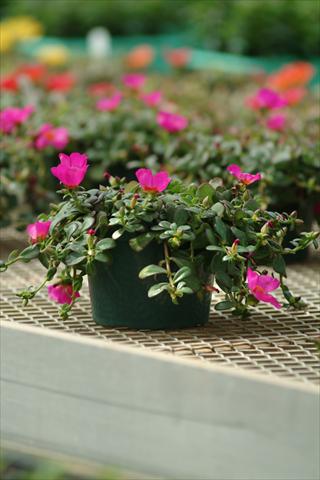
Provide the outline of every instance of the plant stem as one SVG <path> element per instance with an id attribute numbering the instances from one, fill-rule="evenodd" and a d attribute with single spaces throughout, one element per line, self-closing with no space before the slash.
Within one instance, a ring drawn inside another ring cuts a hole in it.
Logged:
<path id="1" fill-rule="evenodd" d="M 166 241 L 164 243 L 164 249 L 166 266 L 167 274 L 170 285 L 173 288 L 175 288 L 174 284 L 173 279 L 172 273 L 170 265 L 170 255 L 168 245 Z"/>

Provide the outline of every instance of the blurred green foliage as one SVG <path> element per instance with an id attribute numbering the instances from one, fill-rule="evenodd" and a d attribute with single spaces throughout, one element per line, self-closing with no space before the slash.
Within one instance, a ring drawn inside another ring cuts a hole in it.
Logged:
<path id="1" fill-rule="evenodd" d="M 126 480 L 127 477 L 118 471 L 109 468 L 98 471 L 87 466 L 85 472 L 79 472 L 80 468 L 72 465 L 59 462 L 49 459 L 32 455 L 20 454 L 16 452 L 7 452 L 1 452 L 0 463 L 0 476 L 1 480 Z"/>
<path id="2" fill-rule="evenodd" d="M 77 37 L 85 35 L 88 30 L 96 25 L 107 27 L 113 35 L 132 35 L 174 33 L 187 30 L 193 35 L 194 45 L 218 50 L 251 55 L 269 55 L 290 54 L 298 56 L 315 56 L 320 54 L 320 30 L 319 26 L 320 4 L 319 0 L 138 0 L 57 0 L 2 0 L 1 17 L 25 14 L 31 15 L 43 22 L 47 35 L 55 35 L 65 37 Z"/>

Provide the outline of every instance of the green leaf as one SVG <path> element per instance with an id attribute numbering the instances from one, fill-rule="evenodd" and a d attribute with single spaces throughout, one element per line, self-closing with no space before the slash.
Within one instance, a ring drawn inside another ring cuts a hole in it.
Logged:
<path id="1" fill-rule="evenodd" d="M 95 222 L 95 218 L 91 216 L 88 216 L 83 219 L 83 222 L 81 226 L 81 230 L 84 232 L 88 230 L 94 223 Z"/>
<path id="2" fill-rule="evenodd" d="M 151 298 L 156 296 L 163 292 L 163 291 L 168 290 L 169 284 L 167 283 L 158 283 L 149 288 L 148 293 L 148 297 Z"/>
<path id="3" fill-rule="evenodd" d="M 135 190 L 138 184 L 138 182 L 136 181 L 130 181 L 130 182 L 126 184 L 125 189 L 125 193 L 127 193 L 131 192 Z"/>
<path id="4" fill-rule="evenodd" d="M 161 274 L 165 274 L 167 273 L 165 269 L 157 265 L 156 265 L 152 264 L 154 265 L 149 265 L 145 267 L 140 271 L 139 276 L 140 279 L 143 279 L 153 275 Z"/>
<path id="5" fill-rule="evenodd" d="M 182 208 L 179 208 L 175 210 L 174 215 L 174 222 L 178 225 L 176 226 L 181 226 L 185 224 L 188 220 L 188 214 L 186 210 Z"/>
<path id="6" fill-rule="evenodd" d="M 232 287 L 232 279 L 226 272 L 220 271 L 218 272 L 216 272 L 215 277 L 216 281 L 220 288 L 222 288 L 225 292 L 226 288 L 225 288 L 226 286 L 228 290 L 229 289 Z"/>
<path id="7" fill-rule="evenodd" d="M 216 231 L 224 241 L 227 241 L 228 236 L 227 233 L 227 228 L 225 223 L 218 217 L 215 221 L 215 229 Z"/>
<path id="8" fill-rule="evenodd" d="M 34 245 L 29 246 L 20 253 L 20 256 L 23 261 L 30 261 L 30 260 L 35 258 L 38 257 L 40 251 L 38 245 L 34 244 Z"/>
<path id="9" fill-rule="evenodd" d="M 131 247 L 134 251 L 139 252 L 143 250 L 154 238 L 153 234 L 149 232 L 148 232 L 136 237 L 129 240 L 129 243 Z"/>
<path id="10" fill-rule="evenodd" d="M 221 301 L 215 305 L 215 310 L 220 311 L 228 310 L 232 308 L 235 305 L 230 301 Z"/>
<path id="11" fill-rule="evenodd" d="M 273 269 L 278 273 L 284 276 L 286 276 L 286 264 L 282 255 L 277 255 L 274 259 L 272 265 Z"/>
<path id="12" fill-rule="evenodd" d="M 212 211 L 216 213 L 217 216 L 222 217 L 225 209 L 224 205 L 222 203 L 218 202 L 219 203 L 215 203 L 211 208 Z"/>
<path id="13" fill-rule="evenodd" d="M 223 255 L 219 253 L 217 255 L 216 253 L 211 262 L 210 269 L 213 274 L 215 274 L 220 271 L 225 271 L 227 267 L 226 263 L 222 260 Z"/>
<path id="14" fill-rule="evenodd" d="M 243 244 L 245 247 L 247 244 L 247 238 L 246 233 L 236 227 L 231 227 L 231 230 L 235 237 L 240 240 L 241 244 Z"/>
<path id="15" fill-rule="evenodd" d="M 256 246 L 253 245 L 245 246 L 238 245 L 237 249 L 239 253 L 250 253 L 255 251 L 256 247 Z"/>
<path id="16" fill-rule="evenodd" d="M 80 253 L 76 252 L 71 252 L 65 259 L 65 261 L 64 261 L 66 265 L 71 266 L 76 265 L 80 263 L 87 258 L 86 257 Z"/>
<path id="17" fill-rule="evenodd" d="M 72 236 L 77 230 L 79 227 L 79 223 L 77 222 L 73 222 L 69 224 L 64 228 L 65 233 L 66 231 L 67 238 L 69 241 Z"/>
<path id="18" fill-rule="evenodd" d="M 186 286 L 185 286 L 180 289 L 178 290 L 181 292 L 187 294 L 192 294 L 195 292 L 192 289 Z"/>
<path id="19" fill-rule="evenodd" d="M 124 230 L 120 229 L 115 231 L 114 231 L 112 235 L 112 238 L 115 240 L 119 239 L 123 234 L 124 232 Z"/>
<path id="20" fill-rule="evenodd" d="M 209 199 L 211 203 L 213 198 L 215 191 L 213 187 L 208 183 L 207 183 L 200 185 L 197 191 L 197 195 L 200 199 L 204 200 L 207 196 Z"/>
<path id="21" fill-rule="evenodd" d="M 107 238 L 100 240 L 96 245 L 96 247 L 97 249 L 102 251 L 114 248 L 116 245 L 116 243 L 113 238 Z"/>
<path id="22" fill-rule="evenodd" d="M 255 200 L 253 199 L 249 199 L 245 204 L 245 209 L 253 211 L 258 210 L 256 209 L 260 208 L 260 204 Z"/>
<path id="23" fill-rule="evenodd" d="M 173 278 L 174 283 L 177 283 L 184 279 L 188 277 L 192 274 L 191 269 L 187 266 L 183 266 L 185 267 L 180 268 L 175 274 Z"/>
<path id="24" fill-rule="evenodd" d="M 100 252 L 95 255 L 95 260 L 101 262 L 105 263 L 109 263 L 111 260 L 110 256 L 108 254 L 101 252 Z"/>
<path id="25" fill-rule="evenodd" d="M 206 247 L 206 250 L 215 251 L 224 251 L 224 249 L 223 248 L 216 245 L 210 245 Z"/>
<path id="26" fill-rule="evenodd" d="M 212 245 L 217 245 L 218 243 L 217 237 L 215 235 L 212 229 L 211 228 L 207 228 L 205 232 L 207 237 L 209 241 Z"/>

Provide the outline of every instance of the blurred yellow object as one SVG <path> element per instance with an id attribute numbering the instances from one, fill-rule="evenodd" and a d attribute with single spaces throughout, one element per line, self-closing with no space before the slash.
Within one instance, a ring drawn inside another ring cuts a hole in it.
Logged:
<path id="1" fill-rule="evenodd" d="M 58 66 L 63 65 L 69 60 L 70 53 L 68 49 L 62 45 L 49 45 L 43 47 L 37 51 L 36 56 L 39 61 L 49 66 Z"/>
<path id="2" fill-rule="evenodd" d="M 3 20 L 0 24 L 0 52 L 6 52 L 10 50 L 19 42 L 28 39 L 32 39 L 41 37 L 43 33 L 43 27 L 38 21 L 31 17 L 25 16 L 18 17 L 14 17 Z"/>

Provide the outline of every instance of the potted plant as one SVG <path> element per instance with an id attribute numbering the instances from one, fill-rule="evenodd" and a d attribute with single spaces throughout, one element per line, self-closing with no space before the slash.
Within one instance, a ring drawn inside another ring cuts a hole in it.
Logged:
<path id="1" fill-rule="evenodd" d="M 125 179 L 109 177 L 109 185 L 87 190 L 80 186 L 88 170 L 87 155 L 72 152 L 71 156 L 60 154 L 60 164 L 50 169 L 63 185 L 61 202 L 53 207 L 50 215 L 41 215 L 38 221 L 27 227 L 31 245 L 22 251 L 14 251 L 2 265 L 2 271 L 17 261 L 27 262 L 37 257 L 47 270 L 42 284 L 19 293 L 26 304 L 47 282 L 53 282 L 48 288 L 49 296 L 62 305 L 61 314 L 64 319 L 79 296 L 84 276 L 88 275 L 94 321 L 103 325 L 139 328 L 177 328 L 203 324 L 208 320 L 211 294 L 218 290 L 224 292 L 225 299 L 215 304 L 216 311 L 232 309 L 235 314 L 245 315 L 250 307 L 261 301 L 270 303 L 277 309 L 282 305 L 269 293 L 280 286 L 286 300 L 284 308 L 301 306 L 300 299 L 293 296 L 285 284 L 286 270 L 283 255 L 293 255 L 313 242 L 316 246 L 318 233 L 304 233 L 294 241 L 290 249 L 282 246 L 288 228 L 300 222 L 296 216 L 261 210 L 247 187 L 261 178 L 260 174 L 253 175 L 237 171 L 237 182 L 229 190 L 221 186 L 216 188 L 209 183 L 198 186 L 171 179 L 165 171 L 154 174 L 148 169 L 139 169 L 136 173 L 137 180 L 127 183 Z M 265 269 L 265 265 L 271 269 L 271 276 Z M 234 165 L 228 169 L 234 175 Z"/>

